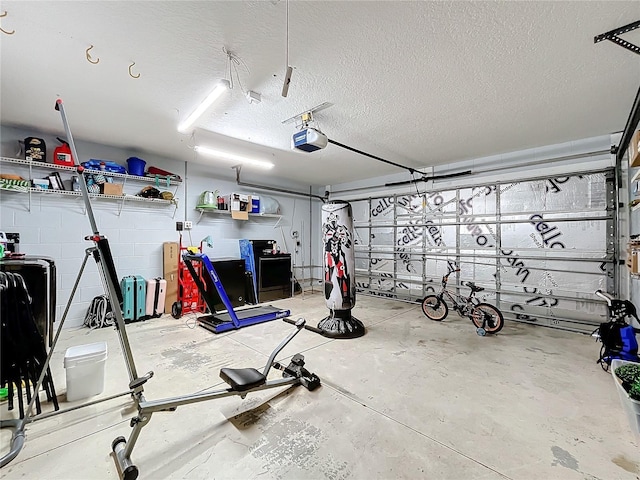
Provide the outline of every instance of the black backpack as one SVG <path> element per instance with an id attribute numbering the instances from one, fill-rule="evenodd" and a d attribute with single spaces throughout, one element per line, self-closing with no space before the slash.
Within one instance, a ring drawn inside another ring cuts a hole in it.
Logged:
<path id="1" fill-rule="evenodd" d="M 85 316 L 84 325 L 90 328 L 101 328 L 111 326 L 115 323 L 114 314 L 107 296 L 105 295 L 101 295 L 94 298 L 91 303 Z"/>
<path id="2" fill-rule="evenodd" d="M 46 162 L 46 146 L 45 142 L 42 138 L 32 137 L 28 137 L 24 139 L 25 159 L 35 161 Z"/>

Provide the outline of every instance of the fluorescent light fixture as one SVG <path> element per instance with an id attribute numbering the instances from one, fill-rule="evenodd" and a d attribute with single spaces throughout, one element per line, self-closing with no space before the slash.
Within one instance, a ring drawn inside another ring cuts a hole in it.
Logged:
<path id="1" fill-rule="evenodd" d="M 220 158 L 224 160 L 229 160 L 234 162 L 238 162 L 244 165 L 250 165 L 266 169 L 270 169 L 274 167 L 273 163 L 268 161 L 253 159 L 230 153 L 209 148 L 207 147 L 197 146 L 193 149 L 198 153 Z"/>
<path id="2" fill-rule="evenodd" d="M 200 105 L 184 121 L 178 125 L 178 131 L 183 133 L 187 131 L 192 124 L 221 96 L 224 91 L 230 89 L 230 83 L 227 79 L 222 79 Z"/>

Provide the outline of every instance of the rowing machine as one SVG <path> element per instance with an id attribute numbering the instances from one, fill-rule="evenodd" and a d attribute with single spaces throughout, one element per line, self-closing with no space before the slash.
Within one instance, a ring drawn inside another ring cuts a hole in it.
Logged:
<path id="1" fill-rule="evenodd" d="M 224 368 L 220 369 L 220 376 L 230 387 L 206 393 L 200 393 L 152 401 L 147 401 L 141 392 L 138 396 L 138 415 L 131 419 L 132 432 L 127 440 L 122 436 L 116 438 L 112 443 L 112 448 L 121 475 L 124 480 L 135 480 L 138 475 L 138 470 L 131 460 L 131 453 L 142 429 L 150 420 L 153 412 L 171 412 L 176 410 L 178 406 L 206 401 L 234 395 L 245 398 L 248 393 L 277 387 L 302 385 L 310 391 L 315 390 L 321 383 L 319 377 L 304 368 L 304 357 L 299 353 L 293 356 L 288 366 L 285 367 L 274 360 L 279 353 L 305 326 L 305 320 L 301 318 L 295 324 L 296 328 L 294 332 L 290 333 L 272 352 L 262 372 L 252 368 L 240 368 L 236 369 Z M 282 378 L 267 381 L 266 377 L 272 367 L 283 371 Z"/>

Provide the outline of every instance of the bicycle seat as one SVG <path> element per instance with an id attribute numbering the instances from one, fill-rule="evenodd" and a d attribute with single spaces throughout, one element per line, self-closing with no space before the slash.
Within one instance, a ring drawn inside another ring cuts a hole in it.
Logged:
<path id="1" fill-rule="evenodd" d="M 466 284 L 470 289 L 471 287 L 472 292 L 479 292 L 484 290 L 484 287 L 480 287 L 476 286 L 474 282 L 467 282 Z"/>

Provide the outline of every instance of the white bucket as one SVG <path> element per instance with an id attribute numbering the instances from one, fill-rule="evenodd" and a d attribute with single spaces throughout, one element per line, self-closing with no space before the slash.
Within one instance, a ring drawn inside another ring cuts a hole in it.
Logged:
<path id="1" fill-rule="evenodd" d="M 103 392 L 105 383 L 105 371 L 107 355 L 107 346 L 106 342 L 98 342 L 98 343 L 76 346 L 68 348 L 65 354 L 64 361 L 64 365 L 66 372 L 67 401 L 73 401 L 93 396 Z"/>

